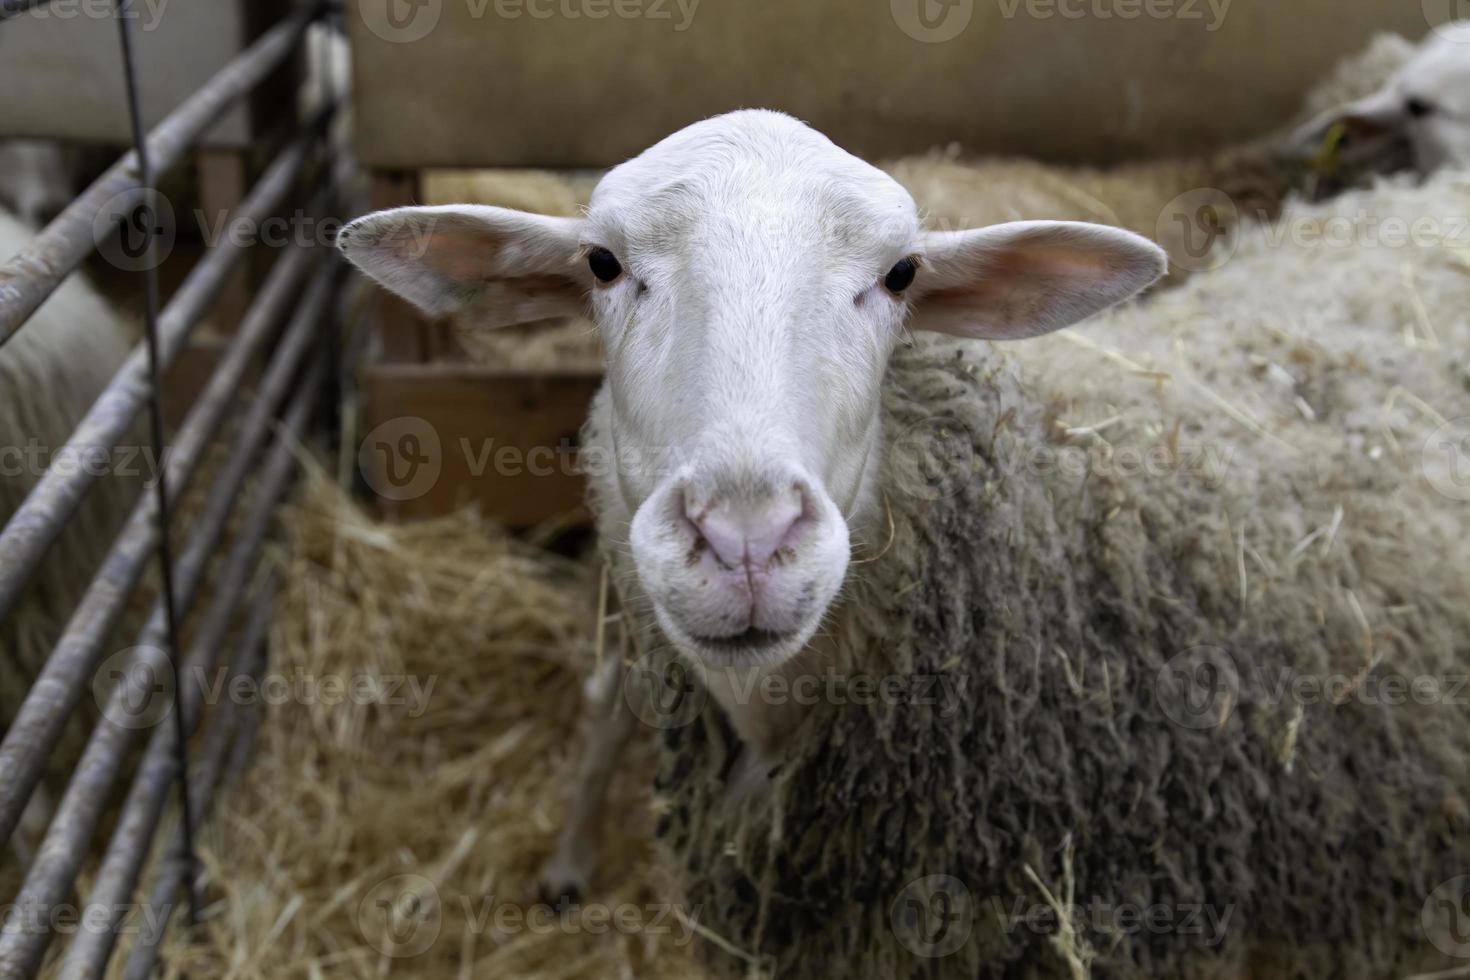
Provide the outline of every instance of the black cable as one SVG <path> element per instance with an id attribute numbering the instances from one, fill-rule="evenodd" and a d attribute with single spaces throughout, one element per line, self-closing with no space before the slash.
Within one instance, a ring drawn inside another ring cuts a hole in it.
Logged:
<path id="1" fill-rule="evenodd" d="M 182 701 L 184 684 L 179 653 L 180 647 L 174 587 L 173 557 L 170 541 L 170 506 L 165 467 L 159 467 L 155 483 L 158 529 L 157 548 L 162 578 L 162 608 L 165 616 L 167 653 L 174 679 L 172 712 L 175 730 L 175 759 L 181 815 L 182 861 L 188 901 L 186 924 L 194 926 L 200 906 L 193 817 L 189 779 L 187 732 Z M 155 459 L 164 459 L 164 421 L 159 362 L 158 326 L 159 294 L 155 230 L 156 220 L 147 210 L 141 215 L 149 220 L 135 222 L 148 238 L 143 271 L 145 291 L 145 326 L 150 385 L 149 400 L 151 439 Z M 154 189 L 144 124 L 141 114 L 129 10 L 132 0 L 115 0 L 118 19 L 128 103 L 142 200 L 136 207 L 149 209 Z"/>

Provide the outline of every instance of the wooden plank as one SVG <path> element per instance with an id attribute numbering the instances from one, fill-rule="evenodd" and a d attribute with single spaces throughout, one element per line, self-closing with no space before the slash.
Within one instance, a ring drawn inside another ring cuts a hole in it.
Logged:
<path id="1" fill-rule="evenodd" d="M 226 235 L 230 229 L 229 216 L 235 213 L 249 188 L 245 153 L 237 149 L 206 149 L 197 150 L 200 206 L 206 221 L 206 228 Z M 250 302 L 250 262 L 243 262 L 223 287 L 210 318 L 210 325 L 220 333 L 233 333 Z M 214 242 L 206 242 L 207 247 L 214 247 Z"/>
<path id="2" fill-rule="evenodd" d="M 396 520 L 432 518 L 475 503 L 487 517 L 519 528 L 572 514 L 574 523 L 591 521 L 584 505 L 585 481 L 576 467 L 580 430 L 602 378 L 595 373 L 527 373 L 500 371 L 467 364 L 416 365 L 381 363 L 365 368 L 361 385 L 364 436 L 358 449 L 359 470 L 385 515 Z"/>

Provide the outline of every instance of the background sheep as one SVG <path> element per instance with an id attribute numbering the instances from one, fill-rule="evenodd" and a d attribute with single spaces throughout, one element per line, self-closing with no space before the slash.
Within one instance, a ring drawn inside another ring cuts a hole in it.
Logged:
<path id="1" fill-rule="evenodd" d="M 1448 173 L 1419 188 L 1390 186 L 1288 211 L 1274 228 L 1246 230 L 1227 264 L 1149 302 L 1122 309 L 1075 333 L 1003 349 L 975 343 L 924 343 L 893 365 L 885 393 L 892 542 L 868 542 L 876 560 L 856 570 L 832 628 L 845 674 L 942 678 L 963 693 L 963 711 L 916 710 L 901 703 L 817 706 L 775 771 L 770 795 L 732 807 L 727 787 L 736 740 L 717 709 L 666 732 L 662 833 L 684 868 L 685 899 L 742 957 L 718 955 L 729 973 L 744 972 L 752 956 L 783 977 L 1168 976 L 1388 976 L 1451 963 L 1431 893 L 1470 868 L 1470 711 L 1463 682 L 1470 667 L 1470 555 L 1464 550 L 1466 393 L 1470 377 L 1465 176 Z M 1114 918 L 1125 910 L 1164 909 L 1159 929 Z M 1388 232 L 1428 215 L 1434 227 L 1409 243 Z M 952 934 L 921 915 L 953 911 Z"/>
<path id="2" fill-rule="evenodd" d="M 0 205 L 30 224 L 42 224 L 54 217 L 75 196 L 72 184 L 73 164 L 68 153 L 59 143 L 36 140 L 0 140 Z"/>
<path id="3" fill-rule="evenodd" d="M 1296 133 L 1295 142 L 1307 148 L 1320 147 L 1320 167 L 1331 187 L 1351 181 L 1357 171 L 1381 172 L 1410 167 L 1423 174 L 1441 167 L 1470 166 L 1470 20 L 1438 26 L 1418 47 L 1406 50 L 1389 39 L 1379 39 L 1361 62 L 1377 57 L 1386 65 L 1401 57 L 1398 67 L 1380 84 L 1367 91 L 1344 91 L 1334 101 L 1318 100 L 1319 113 Z"/>
<path id="4" fill-rule="evenodd" d="M 18 334 L 0 349 L 0 527 L 6 523 L 62 449 L 72 431 L 126 358 L 135 329 L 78 274 L 68 277 Z M 0 723 L 14 716 L 37 670 L 51 651 L 97 564 L 132 507 L 140 480 L 110 472 L 95 485 L 58 540 L 16 608 L 0 619 Z M 10 256 L 28 244 L 36 232 L 29 225 L 0 210 L 0 256 Z M 64 465 L 96 465 L 87 459 L 66 458 Z M 147 462 L 140 453 L 131 464 L 144 471 Z M 82 735 L 79 724 L 72 726 L 72 738 Z"/>

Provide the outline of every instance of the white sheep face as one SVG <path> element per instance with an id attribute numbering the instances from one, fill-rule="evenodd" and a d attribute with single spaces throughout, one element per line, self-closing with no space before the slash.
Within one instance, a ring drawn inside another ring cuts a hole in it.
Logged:
<path id="1" fill-rule="evenodd" d="M 1378 91 L 1362 99 L 1328 111 L 1302 128 L 1296 137 L 1301 148 L 1313 152 L 1333 126 L 1343 124 L 1353 145 L 1350 154 L 1372 163 L 1378 158 L 1394 160 L 1394 142 L 1402 142 L 1412 156 L 1412 167 L 1423 176 L 1445 167 L 1470 167 L 1470 22 L 1458 22 L 1440 27 L 1421 44 L 1411 59 Z"/>
<path id="2" fill-rule="evenodd" d="M 343 230 L 341 248 L 363 270 L 432 313 L 459 312 L 488 327 L 589 310 L 602 332 L 607 356 L 608 439 L 617 457 L 615 492 L 631 518 L 630 545 L 637 572 L 662 628 L 684 654 L 708 666 L 776 665 L 792 657 L 810 640 L 842 584 L 849 562 L 851 531 L 874 513 L 880 451 L 879 390 L 888 359 L 908 326 L 996 340 L 1031 336 L 1069 325 L 1144 288 L 1166 269 L 1163 251 L 1131 233 L 1093 225 L 1033 222 L 960 232 L 923 232 L 911 197 L 895 181 L 784 114 L 755 110 L 717 117 L 682 130 L 605 176 L 584 218 L 551 218 L 486 207 L 404 209 L 367 216 Z"/>
<path id="3" fill-rule="evenodd" d="M 1470 23 L 1459 23 L 1442 29 L 1423 45 L 1416 57 L 1397 74 L 1387 87 L 1383 96 L 1387 105 L 1396 105 L 1414 150 L 1417 169 L 1426 174 L 1442 167 L 1470 167 Z"/>

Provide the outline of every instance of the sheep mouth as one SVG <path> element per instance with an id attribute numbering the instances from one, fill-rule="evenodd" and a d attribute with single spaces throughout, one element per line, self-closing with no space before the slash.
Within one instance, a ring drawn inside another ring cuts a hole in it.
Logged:
<path id="1" fill-rule="evenodd" d="M 752 627 L 738 634 L 722 637 L 714 637 L 691 634 L 690 639 L 703 651 L 720 658 L 735 658 L 760 655 L 778 647 L 786 646 L 798 636 L 796 632 L 781 632 Z"/>

